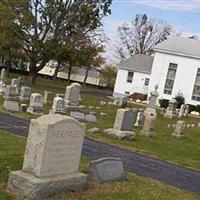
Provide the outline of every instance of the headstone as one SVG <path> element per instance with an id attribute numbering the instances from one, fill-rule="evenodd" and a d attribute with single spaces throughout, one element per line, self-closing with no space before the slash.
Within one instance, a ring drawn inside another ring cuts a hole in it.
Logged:
<path id="1" fill-rule="evenodd" d="M 1 80 L 4 82 L 6 79 L 6 69 L 4 67 L 1 71 L 0 81 Z"/>
<path id="2" fill-rule="evenodd" d="M 18 87 L 21 88 L 23 86 L 25 86 L 25 82 L 26 82 L 24 78 L 20 77 L 19 76 L 17 80 L 18 84 Z"/>
<path id="3" fill-rule="evenodd" d="M 185 108 L 184 117 L 186 117 L 187 118 L 189 114 L 189 105 L 186 105 Z"/>
<path id="4" fill-rule="evenodd" d="M 155 130 L 156 115 L 154 115 L 153 113 L 149 115 L 146 115 L 144 119 L 144 123 L 143 128 L 140 132 L 142 134 L 149 137 L 152 137 L 156 135 Z"/>
<path id="5" fill-rule="evenodd" d="M 89 168 L 88 179 L 94 181 L 98 183 L 104 183 L 116 181 L 122 181 L 127 180 L 126 173 L 125 173 L 122 160 L 120 158 L 110 157 L 104 157 L 106 158 L 102 158 L 95 160 L 91 161 L 90 164 Z"/>
<path id="6" fill-rule="evenodd" d="M 104 131 L 106 134 L 114 136 L 119 138 L 120 139 L 126 138 L 131 139 L 135 136 L 135 134 L 132 130 L 133 124 L 135 123 L 137 115 L 137 110 L 135 109 L 125 108 L 127 109 L 119 109 L 117 110 L 117 114 L 115 120 L 114 126 L 113 128 L 105 129 Z"/>
<path id="7" fill-rule="evenodd" d="M 37 119 L 32 119 L 30 125 L 26 148 L 23 166 L 22 170 L 11 172 L 8 181 L 8 191 L 18 194 L 22 197 L 30 199 L 40 199 L 47 198 L 53 195 L 64 193 L 68 191 L 77 191 L 85 189 L 85 185 L 88 177 L 84 174 L 79 172 L 79 166 L 85 130 L 85 126 L 76 120 L 67 116 L 55 114 L 53 118 L 52 115 L 45 115 Z"/>
<path id="8" fill-rule="evenodd" d="M 72 105 L 72 106 L 74 105 L 75 106 L 79 104 L 80 99 L 80 95 L 81 85 L 77 83 L 72 83 L 71 85 L 66 87 L 65 96 L 65 100 L 67 104 L 68 105 Z"/>
<path id="9" fill-rule="evenodd" d="M 20 107 L 20 111 L 24 113 L 27 111 L 27 106 L 28 108 L 27 104 L 21 104 Z"/>
<path id="10" fill-rule="evenodd" d="M 5 93 L 6 85 L 3 81 L 0 81 L 0 95 L 3 95 Z"/>
<path id="11" fill-rule="evenodd" d="M 19 100 L 22 102 L 29 102 L 31 94 L 31 88 L 30 87 L 22 86 L 20 90 Z"/>
<path id="12" fill-rule="evenodd" d="M 100 105 L 102 106 L 107 104 L 107 102 L 105 101 L 100 101 Z"/>
<path id="13" fill-rule="evenodd" d="M 173 133 L 172 132 L 172 137 L 179 138 L 183 136 L 183 133 L 185 122 L 180 120 L 178 121 L 177 121 L 175 129 Z"/>
<path id="14" fill-rule="evenodd" d="M 27 112 L 34 114 L 41 115 L 43 115 L 43 106 L 44 100 L 42 95 L 38 93 L 32 93 L 30 98 L 30 102 L 29 106 L 27 110 Z"/>
<path id="15" fill-rule="evenodd" d="M 18 95 L 17 88 L 18 87 L 14 86 L 7 85 L 5 91 L 4 99 L 3 108 L 8 111 L 20 112 L 18 111 L 20 111 L 19 104 L 19 99 Z"/>
<path id="16" fill-rule="evenodd" d="M 100 112 L 100 116 L 107 116 L 107 113 L 103 112 Z"/>
<path id="17" fill-rule="evenodd" d="M 96 116 L 92 114 L 86 114 L 85 117 L 86 121 L 92 123 L 96 123 Z"/>
<path id="18" fill-rule="evenodd" d="M 45 104 L 50 103 L 52 103 L 54 98 L 53 92 L 45 90 L 44 93 L 44 102 Z"/>
<path id="19" fill-rule="evenodd" d="M 85 120 L 83 121 L 87 120 L 85 118 L 85 114 L 80 112 L 72 111 L 71 110 L 70 115 L 71 117 L 79 120 Z"/>
<path id="20" fill-rule="evenodd" d="M 89 131 L 87 132 L 92 133 L 100 133 L 100 128 L 95 127 L 87 130 Z"/>
<path id="21" fill-rule="evenodd" d="M 127 105 L 128 98 L 126 97 L 122 97 L 120 98 L 121 97 L 115 98 L 113 105 L 114 104 L 116 106 L 120 107 L 121 108 L 125 108 Z"/>
<path id="22" fill-rule="evenodd" d="M 11 80 L 11 86 L 19 87 L 17 86 L 19 86 L 18 83 L 18 79 L 15 79 L 15 78 Z"/>
<path id="23" fill-rule="evenodd" d="M 180 119 L 184 117 L 185 110 L 185 106 L 186 107 L 183 103 L 180 108 L 180 109 L 179 113 L 178 118 L 180 118 Z"/>
<path id="24" fill-rule="evenodd" d="M 59 97 L 55 97 L 53 101 L 52 110 L 50 110 L 50 113 L 53 114 L 65 114 L 65 110 L 64 103 L 65 103 L 63 98 Z"/>
<path id="25" fill-rule="evenodd" d="M 178 117 L 177 116 L 176 110 L 177 106 L 177 102 L 175 98 L 173 98 L 173 99 L 169 101 L 169 105 L 167 109 L 165 114 L 164 115 L 165 118 L 170 118 L 170 119 Z"/>
<path id="26" fill-rule="evenodd" d="M 156 85 L 155 88 L 155 90 L 150 92 L 150 96 L 151 95 L 149 99 L 149 103 L 147 107 L 144 111 L 144 116 L 153 114 L 154 115 L 156 116 L 157 115 L 156 112 L 156 105 L 159 94 L 157 90 L 158 90 L 158 85 Z"/>

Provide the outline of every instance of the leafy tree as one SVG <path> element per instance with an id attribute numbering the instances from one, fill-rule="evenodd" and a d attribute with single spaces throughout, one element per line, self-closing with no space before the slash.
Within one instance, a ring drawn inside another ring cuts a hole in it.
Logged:
<path id="1" fill-rule="evenodd" d="M 117 72 L 117 68 L 115 66 L 108 64 L 106 64 L 100 71 L 102 77 L 105 82 L 107 87 L 109 88 L 113 88 L 115 83 Z"/>
<path id="2" fill-rule="evenodd" d="M 134 20 L 129 24 L 126 23 L 118 27 L 118 31 L 120 39 L 122 43 L 123 47 L 118 45 L 117 48 L 117 53 L 122 59 L 127 57 L 125 56 L 129 55 L 127 56 L 132 56 L 136 54 L 152 54 L 152 50 L 155 45 L 167 39 L 168 37 L 172 32 L 173 31 L 171 27 L 161 21 L 157 21 L 153 19 L 149 19 L 147 15 L 145 14 L 137 14 Z"/>
<path id="3" fill-rule="evenodd" d="M 101 19 L 111 13 L 110 6 L 112 2 L 111 0 L 43 0 L 2 0 L 2 4 L 7 8 L 4 12 L 9 12 L 14 19 L 12 22 L 12 30 L 22 45 L 22 48 L 30 63 L 29 67 L 30 75 L 30 80 L 33 84 L 36 78 L 37 72 L 41 70 L 51 59 L 56 57 L 56 53 L 62 43 L 66 44 L 70 43 L 70 38 L 80 32 L 83 34 L 87 34 L 102 26 Z M 68 62 L 74 63 L 74 58 L 70 57 L 72 59 Z"/>

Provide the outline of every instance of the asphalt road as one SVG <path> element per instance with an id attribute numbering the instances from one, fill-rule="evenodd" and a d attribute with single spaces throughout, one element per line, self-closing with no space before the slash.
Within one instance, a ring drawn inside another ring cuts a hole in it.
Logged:
<path id="1" fill-rule="evenodd" d="M 147 156 L 140 153 L 135 152 L 123 149 L 118 147 L 93 140 L 89 139 L 85 139 L 84 142 L 82 154 L 90 159 L 95 159 L 108 156 L 120 157 L 123 161 L 125 169 L 136 174 L 140 176 L 147 177 L 158 180 L 165 183 L 176 187 L 182 189 L 190 191 L 200 195 L 200 171 L 195 170 L 183 167 L 167 162 L 152 158 Z M 4 129 L 13 133 L 20 136 L 27 137 L 28 133 L 28 129 L 29 121 L 23 120 L 10 115 L 4 113 L 0 113 L 0 129 Z"/>

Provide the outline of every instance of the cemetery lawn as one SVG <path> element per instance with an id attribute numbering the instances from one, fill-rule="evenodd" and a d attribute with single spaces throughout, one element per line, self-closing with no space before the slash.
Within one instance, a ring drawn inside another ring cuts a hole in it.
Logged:
<path id="1" fill-rule="evenodd" d="M 180 139 L 176 139 L 171 137 L 171 133 L 173 132 L 173 128 L 167 128 L 167 124 L 176 124 L 177 119 L 172 120 L 163 118 L 158 114 L 156 126 L 156 132 L 157 134 L 155 138 L 148 138 L 144 136 L 139 134 L 141 128 L 135 128 L 133 129 L 137 134 L 135 138 L 131 141 L 123 140 L 116 139 L 110 136 L 105 135 L 102 131 L 106 128 L 112 128 L 114 123 L 117 107 L 110 105 L 101 106 L 101 109 L 94 109 L 92 110 L 87 108 L 82 110 L 82 112 L 89 113 L 89 111 L 97 111 L 97 124 L 86 123 L 88 129 L 94 127 L 98 127 L 102 130 L 100 134 L 93 134 L 86 131 L 86 137 L 101 141 L 118 146 L 131 150 L 140 152 L 162 160 L 166 160 L 175 163 L 189 167 L 200 170 L 200 158 L 199 154 L 200 150 L 200 128 L 193 128 L 185 129 L 184 133 L 185 133 L 184 137 Z M 54 82 L 50 80 L 39 78 L 35 85 L 31 86 L 32 88 L 32 92 L 38 92 L 44 95 L 44 90 L 50 90 L 54 92 L 54 94 L 59 93 L 64 93 L 67 82 L 58 81 Z M 100 101 L 103 99 L 96 97 L 91 92 L 88 94 L 82 93 L 81 96 L 82 100 L 81 104 L 93 106 L 100 106 Z M 12 114 L 22 118 L 27 119 L 36 118 L 37 116 L 31 114 L 25 113 L 12 113 Z M 190 118 L 185 120 L 186 123 L 193 123 L 197 124 L 200 120 L 198 119 Z M 50 104 L 44 106 L 46 114 L 51 107 Z M 107 116 L 100 116 L 98 113 L 103 112 L 107 113 Z M 3 105 L 3 99 L 0 95 L 0 104 Z M 91 89 L 83 87 L 82 90 L 90 91 Z M 131 104 L 130 107 L 138 107 L 140 106 Z M 0 106 L 0 112 L 4 112 L 2 106 Z M 99 90 L 99 93 L 104 92 L 103 90 Z M 19 75 L 15 75 L 16 78 Z M 11 77 L 8 81 L 10 82 Z M 92 92 L 94 90 L 92 87 Z"/>
<path id="2" fill-rule="evenodd" d="M 158 181 L 153 180 L 148 178 L 139 177 L 133 174 L 128 173 L 128 181 L 120 182 L 116 182 L 104 184 L 97 184 L 90 181 L 87 186 L 87 190 L 83 192 L 71 193 L 67 193 L 61 196 L 55 196 L 48 199 L 51 200 L 92 200 L 97 200 L 101 199 L 110 200 L 117 200 L 121 199 L 126 200 L 172 200 L 170 199 L 177 200 L 200 200 L 200 197 L 192 193 L 177 189 L 173 187 L 164 184 Z M 26 139 L 13 135 L 0 129 L 0 200 L 21 200 L 20 198 L 10 194 L 6 192 L 6 188 L 8 176 L 10 171 L 16 170 L 20 170 L 22 167 L 24 152 L 25 151 Z M 84 157 L 81 160 L 81 165 L 80 170 L 85 173 L 87 173 L 89 161 Z"/>

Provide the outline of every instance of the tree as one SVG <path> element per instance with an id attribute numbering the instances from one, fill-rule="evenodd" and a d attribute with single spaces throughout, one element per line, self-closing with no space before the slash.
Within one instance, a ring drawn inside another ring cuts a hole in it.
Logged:
<path id="1" fill-rule="evenodd" d="M 111 13 L 110 7 L 112 0 L 64 0 L 8 0 L 2 0 L 2 4 L 6 6 L 8 10 L 14 18 L 12 22 L 12 30 L 22 45 L 22 48 L 30 63 L 29 68 L 31 83 L 35 82 L 37 72 L 43 68 L 49 60 L 55 57 L 55 52 L 59 49 L 61 44 L 65 42 L 67 45 L 67 41 L 65 38 L 69 39 L 79 32 L 87 34 L 102 26 L 101 19 L 105 16 Z"/>
<path id="2" fill-rule="evenodd" d="M 115 66 L 108 64 L 106 64 L 100 71 L 102 77 L 106 84 L 106 87 L 111 88 L 113 88 L 115 83 L 117 72 L 117 68 Z"/>
<path id="3" fill-rule="evenodd" d="M 120 39 L 123 45 L 123 47 L 121 46 L 117 46 L 117 52 L 121 59 L 126 58 L 127 55 L 132 56 L 136 54 L 152 54 L 152 50 L 155 45 L 165 40 L 166 40 L 173 30 L 172 30 L 171 26 L 170 26 L 166 24 L 161 21 L 157 21 L 153 19 L 149 19 L 146 14 L 137 14 L 134 20 L 129 24 L 126 23 L 118 27 L 118 31 Z"/>

